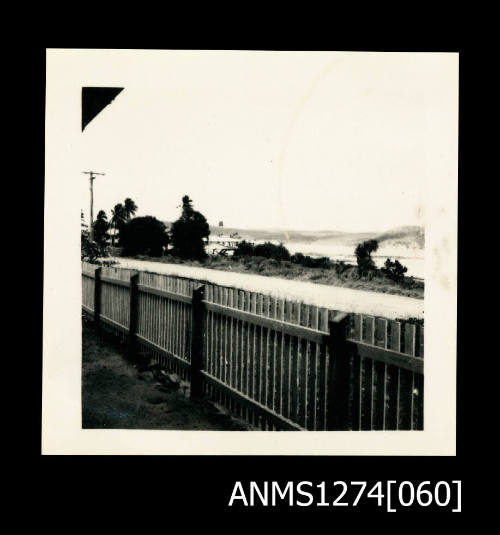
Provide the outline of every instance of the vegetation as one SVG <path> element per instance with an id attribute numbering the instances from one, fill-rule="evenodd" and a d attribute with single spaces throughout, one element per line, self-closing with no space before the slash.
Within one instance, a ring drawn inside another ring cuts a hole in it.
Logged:
<path id="1" fill-rule="evenodd" d="M 247 240 L 242 240 L 244 241 L 239 242 L 233 256 L 235 257 L 252 256 L 254 255 L 254 251 L 255 247 L 252 243 L 245 241 Z"/>
<path id="2" fill-rule="evenodd" d="M 133 256 L 140 254 L 144 254 L 152 256 L 161 256 L 169 242 L 169 238 L 167 233 L 165 224 L 152 216 L 145 216 L 131 219 L 121 227 L 120 234 L 120 243 L 123 248 L 123 255 Z"/>
<path id="3" fill-rule="evenodd" d="M 289 252 L 283 244 L 276 245 L 270 242 L 266 242 L 255 246 L 254 252 L 254 256 L 266 258 L 271 258 L 278 261 L 289 260 L 291 256 Z"/>
<path id="4" fill-rule="evenodd" d="M 111 226 L 116 232 L 117 230 L 119 235 L 121 228 L 126 224 L 127 218 L 124 206 L 119 202 L 111 211 L 112 215 Z M 112 245 L 115 246 L 115 232 L 112 235 Z"/>
<path id="5" fill-rule="evenodd" d="M 193 202 L 186 194 L 182 199 L 182 214 L 173 224 L 169 233 L 164 223 L 152 216 L 134 217 L 138 207 L 132 199 L 126 198 L 123 204 L 118 202 L 111 211 L 112 217 L 108 223 L 106 212 L 100 210 L 93 228 L 95 241 L 90 241 L 88 230 L 82 218 L 82 260 L 102 264 L 98 259 L 107 256 L 109 233 L 110 228 L 118 230 L 122 255 L 145 259 L 157 260 L 159 256 L 163 262 L 192 264 L 215 269 L 256 273 L 263 275 L 313 281 L 324 284 L 335 285 L 423 298 L 424 283 L 406 275 L 407 268 L 398 261 L 388 258 L 381 269 L 377 269 L 371 255 L 378 250 L 378 240 L 370 239 L 359 243 L 355 249 L 357 266 L 325 257 L 313 257 L 298 253 L 291 255 L 283 243 L 276 244 L 269 241 L 256 245 L 245 240 L 239 242 L 233 256 L 229 258 L 221 256 L 209 257 L 204 250 L 210 234 L 210 228 L 205 217 L 193 208 Z M 111 236 L 113 247 L 115 237 L 114 232 Z M 168 244 L 172 243 L 172 249 L 168 251 Z"/>
<path id="6" fill-rule="evenodd" d="M 105 247 L 109 236 L 108 233 L 109 224 L 107 220 L 107 214 L 102 210 L 100 210 L 94 223 L 93 228 L 93 233 L 94 241 L 101 247 Z"/>
<path id="7" fill-rule="evenodd" d="M 136 212 L 138 208 L 135 202 L 130 198 L 126 198 L 124 202 L 116 204 L 111 211 L 112 216 L 107 229 L 113 229 L 113 233 L 111 233 L 111 238 L 112 246 L 115 247 L 115 238 L 118 237 L 118 241 L 120 241 L 122 228 L 131 221 L 132 217 Z"/>
<path id="8" fill-rule="evenodd" d="M 405 273 L 407 272 L 407 268 L 401 264 L 397 259 L 393 263 L 389 257 L 385 263 L 384 267 L 380 269 L 386 276 L 392 280 L 399 282 L 405 278 Z"/>
<path id="9" fill-rule="evenodd" d="M 130 198 L 126 198 L 124 203 L 117 203 L 111 211 L 111 218 L 109 222 L 106 212 L 103 209 L 98 212 L 97 217 L 93 224 L 93 242 L 90 238 L 88 228 L 83 219 L 83 210 L 81 213 L 82 222 L 81 243 L 81 258 L 93 263 L 102 263 L 98 259 L 109 255 L 109 248 L 108 241 L 111 236 L 111 246 L 115 247 L 115 240 L 118 236 L 119 242 L 121 240 L 124 228 L 133 221 L 132 217 L 136 212 L 138 208 L 135 202 Z M 149 237 L 142 236 L 140 240 L 144 242 L 144 246 L 137 246 L 134 243 L 135 229 L 141 226 L 139 222 L 133 225 L 132 230 L 126 231 L 127 235 L 127 244 L 134 244 L 127 249 L 130 254 L 137 254 L 141 253 L 156 254 L 158 249 L 155 246 L 156 241 L 151 245 Z M 165 227 L 162 222 L 163 228 L 165 233 Z M 104 262 L 108 264 L 111 262 Z"/>
<path id="10" fill-rule="evenodd" d="M 91 263 L 96 263 L 96 261 L 99 256 L 100 251 L 98 245 L 90 240 L 88 230 L 81 230 L 81 260 Z"/>
<path id="11" fill-rule="evenodd" d="M 396 318 L 395 322 L 396 321 L 399 321 L 403 323 L 424 326 L 424 318 L 416 318 L 412 317 L 410 318 Z"/>
<path id="12" fill-rule="evenodd" d="M 371 239 L 358 244 L 355 250 L 356 260 L 357 258 L 358 269 L 360 276 L 364 276 L 370 271 L 375 269 L 374 263 L 371 257 L 371 252 L 376 252 L 378 248 L 378 244 L 377 240 Z"/>
<path id="13" fill-rule="evenodd" d="M 136 212 L 138 208 L 134 201 L 130 198 L 126 198 L 123 204 L 123 211 L 126 219 L 128 222 L 131 218 L 131 216 L 135 215 Z"/>
<path id="14" fill-rule="evenodd" d="M 302 266 L 310 268 L 331 269 L 336 264 L 327 257 L 314 258 L 310 256 L 303 255 L 302 253 L 296 253 L 291 257 L 291 261 Z"/>
<path id="15" fill-rule="evenodd" d="M 185 260 L 178 257 L 166 256 L 159 258 L 152 258 L 147 256 L 139 255 L 135 259 L 186 265 L 240 273 L 250 273 L 264 276 L 311 282 L 328 285 L 407 296 L 417 298 L 424 298 L 424 282 L 406 278 L 401 282 L 396 282 L 389 279 L 379 270 L 375 270 L 368 277 L 360 277 L 357 266 L 340 261 L 340 262 L 331 261 L 332 267 L 328 269 L 307 267 L 290 261 L 278 261 L 272 258 L 266 258 L 254 256 L 240 256 L 226 257 L 221 255 L 208 257 L 202 261 L 192 260 Z"/>
<path id="16" fill-rule="evenodd" d="M 97 259 L 106 255 L 104 247 L 100 245 L 95 241 L 90 240 L 88 228 L 84 221 L 84 214 L 81 210 L 81 260 L 84 261 L 95 264 L 100 264 L 101 262 Z"/>
<path id="17" fill-rule="evenodd" d="M 205 240 L 208 240 L 210 233 L 210 229 L 206 219 L 200 212 L 193 210 L 192 201 L 187 195 L 182 198 L 182 213 L 179 219 L 172 224 L 171 231 L 171 241 L 173 246 L 172 253 L 173 255 L 183 259 L 201 260 L 207 257 L 205 250 Z"/>
<path id="18" fill-rule="evenodd" d="M 244 240 L 239 243 L 235 252 L 233 258 L 238 258 L 252 256 L 277 260 L 279 262 L 288 260 L 294 263 L 310 268 L 331 269 L 335 264 L 327 257 L 315 258 L 299 253 L 291 255 L 286 247 L 282 244 L 276 245 L 270 242 L 266 242 L 256 246 Z"/>
<path id="19" fill-rule="evenodd" d="M 160 366 L 151 361 L 150 354 L 144 355 L 142 367 L 135 366 L 127 359 L 127 349 L 104 324 L 98 333 L 92 321 L 84 315 L 82 325 L 82 428 L 87 429 L 157 429 L 184 430 L 241 431 L 246 430 L 249 426 L 222 413 L 207 401 L 192 402 L 189 398 L 189 383 L 172 381 L 175 375 L 161 372 Z"/>
<path id="20" fill-rule="evenodd" d="M 289 252 L 283 244 L 276 245 L 270 242 L 266 242 L 255 246 L 245 241 L 238 244 L 237 249 L 234 253 L 235 257 L 252 256 L 273 259 L 279 261 L 286 260 L 290 260 L 291 256 Z"/>

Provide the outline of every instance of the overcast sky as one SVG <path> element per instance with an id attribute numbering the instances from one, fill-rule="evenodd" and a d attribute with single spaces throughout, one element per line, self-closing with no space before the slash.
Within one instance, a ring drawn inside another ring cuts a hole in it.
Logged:
<path id="1" fill-rule="evenodd" d="M 161 51 L 128 57 L 124 54 L 121 62 L 103 52 L 97 58 L 114 73 L 112 85 L 125 88 L 81 133 L 81 160 L 75 172 L 91 170 L 107 173 L 94 181 L 94 215 L 102 208 L 109 214 L 115 204 L 130 196 L 139 205 L 138 215 L 153 215 L 162 220 L 177 219 L 182 196 L 187 193 L 212 225 L 223 219 L 225 226 L 248 228 L 281 228 L 302 230 L 382 231 L 399 225 L 425 225 L 425 182 L 440 178 L 432 176 L 433 158 L 439 158 L 440 151 L 448 150 L 450 140 L 441 139 L 440 110 L 455 102 L 457 88 L 449 83 L 451 70 L 457 65 L 444 54 L 353 53 L 181 52 Z M 88 218 L 89 194 L 87 186 L 82 190 L 82 206 Z M 83 182 L 89 178 L 81 173 L 78 178 Z"/>

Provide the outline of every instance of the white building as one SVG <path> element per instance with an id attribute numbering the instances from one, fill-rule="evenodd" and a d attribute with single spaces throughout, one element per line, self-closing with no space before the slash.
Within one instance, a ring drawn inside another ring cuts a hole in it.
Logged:
<path id="1" fill-rule="evenodd" d="M 226 254 L 229 256 L 233 254 L 238 244 L 242 241 L 242 237 L 232 237 L 227 235 L 221 234 L 216 235 L 211 235 L 206 245 L 206 252 L 209 254 Z"/>

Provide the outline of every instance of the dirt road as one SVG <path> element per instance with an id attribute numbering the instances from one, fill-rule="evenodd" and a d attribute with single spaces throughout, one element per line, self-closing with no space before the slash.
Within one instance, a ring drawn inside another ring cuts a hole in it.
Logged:
<path id="1" fill-rule="evenodd" d="M 291 300 L 302 301 L 307 304 L 348 312 L 355 312 L 384 317 L 389 319 L 404 318 L 424 318 L 424 300 L 402 296 L 312 283 L 257 275 L 214 270 L 205 268 L 130 259 L 116 258 L 111 259 L 119 263 L 119 267 L 165 274 L 176 275 L 216 284 L 235 287 L 250 291 L 264 293 L 280 298 L 285 298 Z"/>

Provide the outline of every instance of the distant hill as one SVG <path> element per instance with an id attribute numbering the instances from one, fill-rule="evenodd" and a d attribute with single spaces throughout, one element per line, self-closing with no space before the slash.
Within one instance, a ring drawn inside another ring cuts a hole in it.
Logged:
<path id="1" fill-rule="evenodd" d="M 413 226 L 402 226 L 378 235 L 377 239 L 379 243 L 383 243 L 386 245 L 390 245 L 415 246 L 419 248 L 424 248 L 425 244 L 425 231 L 423 227 Z"/>
<path id="2" fill-rule="evenodd" d="M 394 228 L 384 232 L 357 232 L 357 233 L 327 230 L 323 231 L 305 231 L 274 229 L 246 229 L 231 227 L 210 226 L 211 236 L 221 233 L 228 235 L 237 233 L 242 238 L 250 241 L 263 240 L 289 242 L 314 243 L 321 245 L 354 245 L 369 239 L 376 239 L 381 246 L 400 246 L 416 248 L 423 248 L 425 244 L 425 232 L 423 227 L 415 226 L 403 226 Z M 165 222 L 169 228 L 170 222 Z"/>

